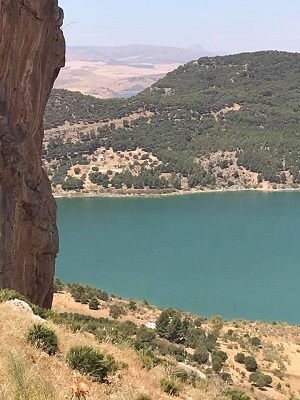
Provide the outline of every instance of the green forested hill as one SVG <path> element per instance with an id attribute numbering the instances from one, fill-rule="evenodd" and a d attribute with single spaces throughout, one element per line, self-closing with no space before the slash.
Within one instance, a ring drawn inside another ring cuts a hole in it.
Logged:
<path id="1" fill-rule="evenodd" d="M 172 173 L 187 178 L 190 187 L 211 185 L 216 186 L 222 181 L 231 186 L 241 174 L 239 168 L 258 174 L 258 183 L 263 180 L 278 184 L 289 182 L 295 184 L 300 183 L 300 54 L 269 51 L 210 58 L 204 57 L 180 67 L 137 96 L 128 100 L 100 100 L 67 91 L 54 91 L 49 103 L 46 115 L 46 126 L 60 126 L 66 119 L 72 123 L 82 121 L 88 123 L 120 118 L 124 118 L 122 128 L 108 123 L 107 127 L 100 127 L 95 135 L 88 140 L 90 148 L 98 148 L 101 144 L 116 151 L 134 150 L 138 147 L 151 151 L 162 163 L 155 167 L 155 173 Z M 130 115 L 136 111 L 151 113 L 151 119 L 143 117 L 130 121 Z M 63 157 L 72 159 L 72 149 L 64 153 L 60 145 Z M 54 155 L 46 151 L 46 155 L 49 161 Z M 230 169 L 224 174 L 230 165 L 238 167 Z M 217 159 L 211 155 L 219 153 Z M 241 178 L 239 183 L 243 185 Z"/>

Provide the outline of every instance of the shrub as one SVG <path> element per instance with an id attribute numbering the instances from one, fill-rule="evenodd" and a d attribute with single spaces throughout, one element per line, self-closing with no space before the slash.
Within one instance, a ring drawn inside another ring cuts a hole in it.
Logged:
<path id="1" fill-rule="evenodd" d="M 215 357 L 219 358 L 222 362 L 223 364 L 228 358 L 228 357 L 226 353 L 220 350 L 215 351 L 213 353 L 213 357 Z"/>
<path id="2" fill-rule="evenodd" d="M 53 285 L 53 289 L 55 293 L 58 293 L 64 290 L 64 285 L 60 280 L 59 278 L 56 278 Z"/>
<path id="3" fill-rule="evenodd" d="M 134 398 L 134 400 L 152 400 L 152 398 L 150 394 L 146 393 L 138 393 Z"/>
<path id="4" fill-rule="evenodd" d="M 282 380 L 284 377 L 284 372 L 282 370 L 278 369 L 275 369 L 272 371 L 275 376 Z"/>
<path id="5" fill-rule="evenodd" d="M 131 321 L 124 321 L 123 323 L 119 323 L 118 326 L 119 331 L 123 333 L 124 335 L 131 336 L 135 335 L 137 331 L 137 325 Z"/>
<path id="6" fill-rule="evenodd" d="M 233 390 L 229 390 L 226 394 L 228 398 L 228 399 L 233 400 L 251 400 L 249 396 L 243 392 L 239 390 L 235 390 L 235 389 Z"/>
<path id="7" fill-rule="evenodd" d="M 224 169 L 228 168 L 229 164 L 227 160 L 221 160 L 223 161 L 219 162 L 219 166 L 223 169 Z"/>
<path id="8" fill-rule="evenodd" d="M 155 332 L 153 332 L 153 330 L 146 328 L 148 327 L 142 326 L 137 330 L 136 337 L 136 339 L 141 342 L 144 343 L 148 343 L 155 339 Z"/>
<path id="9" fill-rule="evenodd" d="M 206 346 L 209 352 L 211 352 L 215 349 L 217 341 L 217 337 L 214 334 L 210 333 L 207 335 Z"/>
<path id="10" fill-rule="evenodd" d="M 194 321 L 194 323 L 195 327 L 199 328 L 201 327 L 203 322 L 204 322 L 204 319 L 199 317 L 197 317 Z"/>
<path id="11" fill-rule="evenodd" d="M 194 359 L 192 360 L 196 362 L 199 364 L 206 364 L 209 359 L 209 353 L 206 348 L 207 347 L 201 346 L 203 347 L 198 347 L 195 352 L 192 358 Z"/>
<path id="12" fill-rule="evenodd" d="M 212 370 L 215 372 L 219 373 L 221 370 L 223 365 L 222 360 L 218 357 L 213 357 L 212 362 Z"/>
<path id="13" fill-rule="evenodd" d="M 110 306 L 109 312 L 109 316 L 113 318 L 113 319 L 117 319 L 122 315 L 124 315 L 124 308 L 121 306 L 117 304 L 114 304 Z"/>
<path id="14" fill-rule="evenodd" d="M 138 354 L 139 358 L 142 368 L 149 370 L 153 368 L 160 363 L 160 359 L 154 355 L 152 350 L 150 349 L 140 348 L 140 350 L 138 350 Z M 138 343 L 139 342 L 136 342 L 136 346 Z"/>
<path id="15" fill-rule="evenodd" d="M 226 382 L 231 383 L 232 383 L 232 381 L 231 374 L 227 373 L 228 372 L 225 372 L 221 373 L 221 379 Z"/>
<path id="16" fill-rule="evenodd" d="M 258 337 L 254 337 L 252 338 L 251 339 L 251 345 L 256 346 L 254 347 L 259 347 L 261 345 L 261 341 Z"/>
<path id="17" fill-rule="evenodd" d="M 250 382 L 252 382 L 256 384 L 257 386 L 261 388 L 272 384 L 272 380 L 271 376 L 267 375 L 262 374 L 264 373 L 258 372 L 254 372 L 256 373 L 251 373 L 249 377 Z"/>
<path id="18" fill-rule="evenodd" d="M 237 353 L 234 358 L 235 361 L 241 364 L 243 364 L 245 359 L 245 357 L 244 353 Z"/>
<path id="19" fill-rule="evenodd" d="M 3 289 L 1 290 L 0 291 L 0 303 L 3 302 L 16 299 L 24 301 L 28 303 L 29 303 L 27 299 L 22 295 L 16 291 L 15 290 L 7 289 Z"/>
<path id="20" fill-rule="evenodd" d="M 212 325 L 213 333 L 214 336 L 218 337 L 223 327 L 223 323 L 222 319 L 220 315 L 216 315 L 211 317 L 211 321 Z"/>
<path id="21" fill-rule="evenodd" d="M 104 381 L 108 373 L 110 372 L 107 360 L 105 360 L 104 355 L 97 350 L 90 346 L 73 346 L 68 352 L 66 356 L 66 360 L 69 366 L 73 369 L 78 371 L 83 374 L 88 376 L 94 380 L 102 382 Z"/>
<path id="22" fill-rule="evenodd" d="M 201 328 L 188 328 L 185 334 L 185 342 L 186 346 L 190 347 L 195 349 L 199 347 L 207 347 L 206 344 L 206 335 L 204 330 L 200 327 Z"/>
<path id="23" fill-rule="evenodd" d="M 89 305 L 89 309 L 94 310 L 98 310 L 99 308 L 99 302 L 97 298 L 95 297 L 94 297 L 90 300 Z"/>
<path id="24" fill-rule="evenodd" d="M 247 371 L 251 372 L 255 372 L 257 370 L 258 366 L 256 361 L 254 357 L 250 356 L 246 356 L 244 360 L 245 368 L 246 366 Z"/>
<path id="25" fill-rule="evenodd" d="M 27 338 L 30 343 L 34 345 L 38 348 L 50 355 L 54 355 L 58 350 L 58 340 L 57 336 L 54 331 L 42 325 L 38 324 L 34 324 L 29 330 Z"/>
<path id="26" fill-rule="evenodd" d="M 212 354 L 212 370 L 215 372 L 219 373 L 228 357 L 226 353 L 220 350 L 216 351 L 215 350 Z"/>
<path id="27" fill-rule="evenodd" d="M 271 385 L 273 381 L 271 376 L 267 375 L 264 375 L 264 380 L 265 378 L 266 385 Z"/>
<path id="28" fill-rule="evenodd" d="M 181 389 L 181 383 L 174 379 L 162 378 L 160 382 L 160 386 L 163 391 L 168 394 L 174 396 L 178 396 Z"/>
<path id="29" fill-rule="evenodd" d="M 128 304 L 128 309 L 131 310 L 136 310 L 137 308 L 136 302 L 132 300 L 130 300 Z"/>

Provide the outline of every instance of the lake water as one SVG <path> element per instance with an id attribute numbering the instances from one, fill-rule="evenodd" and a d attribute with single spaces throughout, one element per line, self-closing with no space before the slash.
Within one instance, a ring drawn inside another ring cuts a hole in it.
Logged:
<path id="1" fill-rule="evenodd" d="M 126 298 L 147 299 L 149 303 L 164 307 L 171 307 L 193 312 L 206 317 L 218 314 L 229 320 L 237 317 L 264 321 L 279 320 L 300 325 L 300 300 L 300 192 L 261 193 L 257 192 L 230 192 L 156 198 L 80 198 L 58 199 L 58 222 L 60 233 L 60 251 L 57 262 L 57 276 L 65 282 L 78 282 L 91 285 Z"/>

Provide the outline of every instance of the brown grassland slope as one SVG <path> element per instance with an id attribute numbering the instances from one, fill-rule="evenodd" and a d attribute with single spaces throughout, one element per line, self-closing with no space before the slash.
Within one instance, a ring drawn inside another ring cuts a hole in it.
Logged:
<path id="1" fill-rule="evenodd" d="M 226 353 L 228 357 L 219 373 L 212 372 L 208 365 L 200 365 L 187 359 L 178 362 L 171 354 L 163 354 L 153 350 L 159 362 L 149 363 L 145 352 L 136 350 L 128 342 L 108 336 L 101 340 L 85 327 L 78 329 L 66 323 L 55 323 L 50 319 L 43 322 L 44 326 L 53 330 L 57 334 L 59 350 L 55 355 L 49 356 L 29 343 L 27 339 L 29 329 L 33 324 L 32 316 L 12 310 L 8 304 L 0 303 L 0 328 L 0 399 L 28 400 L 85 398 L 92 400 L 104 399 L 137 400 L 166 399 L 174 397 L 164 391 L 161 385 L 162 379 L 167 379 L 177 386 L 177 399 L 194 400 L 213 400 L 286 399 L 295 400 L 299 398 L 300 390 L 300 328 L 282 323 L 247 322 L 241 319 L 228 322 L 216 318 L 209 321 L 203 318 L 201 328 L 207 334 L 218 331 L 217 349 Z M 105 301 L 99 301 L 100 310 L 90 310 L 87 304 L 76 303 L 68 292 L 55 293 L 53 308 L 56 314 L 65 312 L 112 320 L 110 310 L 113 305 L 123 307 L 125 311 L 114 323 L 130 321 L 140 327 L 148 321 L 156 321 L 162 311 L 144 302 L 137 302 L 135 311 L 128 307 L 130 300 L 123 300 L 114 296 Z M 117 362 L 118 368 L 108 376 L 106 383 L 93 382 L 70 368 L 66 361 L 66 355 L 71 346 L 87 345 L 99 350 L 105 356 L 112 355 Z M 250 373 L 242 363 L 238 363 L 235 359 L 237 352 L 256 359 L 260 372 L 273 378 L 271 384 L 261 388 L 249 381 Z M 85 396 L 74 396 L 74 385 L 78 382 L 86 388 Z M 182 375 L 184 371 L 196 373 L 182 380 Z M 195 350 L 185 347 L 186 354 L 193 354 Z M 226 382 L 221 378 L 230 373 L 231 379 Z M 196 316 L 185 313 L 185 317 L 195 320 Z M 162 346 L 163 338 L 157 340 Z"/>

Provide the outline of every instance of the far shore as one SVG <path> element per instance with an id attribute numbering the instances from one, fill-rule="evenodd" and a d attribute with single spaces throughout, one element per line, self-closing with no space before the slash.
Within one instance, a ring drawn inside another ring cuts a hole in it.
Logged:
<path id="1" fill-rule="evenodd" d="M 238 188 L 230 189 L 232 188 L 224 189 L 204 189 L 178 190 L 174 191 L 166 192 L 153 191 L 152 193 L 148 190 L 142 190 L 139 192 L 127 191 L 129 192 L 124 191 L 116 192 L 118 191 L 106 192 L 87 192 L 87 193 L 71 191 L 64 193 L 53 193 L 54 198 L 146 198 L 165 197 L 185 195 L 199 194 L 210 193 L 219 193 L 242 192 L 255 192 L 272 193 L 281 192 L 300 191 L 300 188 L 294 188 L 290 187 L 282 188 L 275 189 L 271 187 L 264 187 L 258 188 Z"/>

